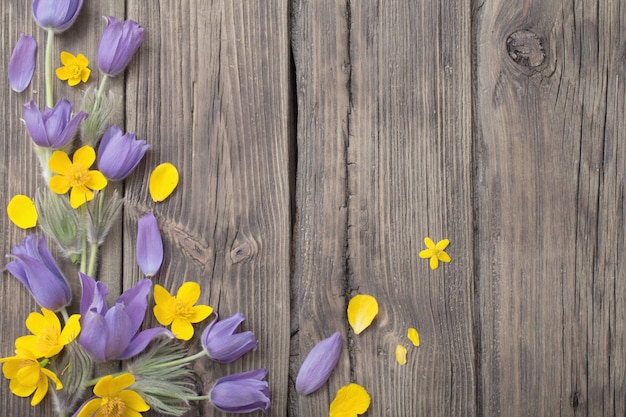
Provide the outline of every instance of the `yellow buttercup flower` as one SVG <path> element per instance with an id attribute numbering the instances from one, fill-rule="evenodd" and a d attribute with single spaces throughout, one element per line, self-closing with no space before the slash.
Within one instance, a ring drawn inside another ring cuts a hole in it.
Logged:
<path id="1" fill-rule="evenodd" d="M 371 402 L 371 399 L 367 391 L 362 386 L 352 383 L 339 389 L 334 399 L 330 405 L 330 417 L 355 417 L 360 414 L 364 414 L 367 410 Z"/>
<path id="2" fill-rule="evenodd" d="M 407 361 L 407 349 L 402 345 L 398 344 L 395 351 L 395 355 L 397 362 L 401 365 L 405 365 Z"/>
<path id="3" fill-rule="evenodd" d="M 160 202 L 166 199 L 174 190 L 177 186 L 179 181 L 179 176 L 177 168 L 170 163 L 164 163 L 157 166 L 152 172 L 149 179 L 149 191 L 154 202 Z"/>
<path id="4" fill-rule="evenodd" d="M 7 213 L 10 220 L 17 226 L 23 229 L 27 229 L 36 226 L 38 217 L 34 202 L 28 196 L 22 195 L 15 195 L 8 204 L 7 209 Z"/>
<path id="5" fill-rule="evenodd" d="M 135 377 L 131 374 L 127 373 L 115 377 L 108 375 L 100 379 L 94 387 L 93 392 L 97 396 L 84 404 L 78 413 L 76 417 L 89 417 L 93 416 L 106 417 L 136 417 L 141 416 L 140 412 L 148 411 L 150 407 L 140 395 L 136 391 L 128 389 L 135 381 Z"/>
<path id="6" fill-rule="evenodd" d="M 60 321 L 57 315 L 48 309 L 42 308 L 42 313 L 32 312 L 26 320 L 26 326 L 33 335 L 22 336 L 15 341 L 16 348 L 30 351 L 37 357 L 51 358 L 60 352 L 64 346 L 70 343 L 77 337 L 80 332 L 80 325 L 79 321 L 80 315 L 76 314 L 72 315 L 62 329 Z"/>
<path id="7" fill-rule="evenodd" d="M 92 200 L 94 196 L 92 190 L 101 190 L 107 185 L 107 181 L 103 174 L 96 170 L 88 170 L 96 160 L 96 154 L 93 148 L 89 146 L 84 146 L 75 151 L 72 162 L 66 152 L 58 150 L 54 151 L 48 162 L 48 166 L 54 173 L 59 174 L 52 177 L 49 184 L 52 191 L 58 194 L 64 194 L 70 191 L 70 203 L 73 208 L 77 208 L 86 202 Z"/>
<path id="8" fill-rule="evenodd" d="M 20 397 L 27 397 L 34 393 L 30 404 L 34 406 L 40 403 L 48 392 L 50 378 L 55 384 L 56 391 L 62 389 L 63 385 L 55 373 L 44 367 L 48 361 L 47 358 L 40 363 L 35 355 L 30 351 L 23 349 L 16 349 L 16 355 L 11 357 L 0 358 L 0 363 L 3 363 L 3 373 L 5 377 L 11 381 L 9 387 L 12 393 Z"/>
<path id="9" fill-rule="evenodd" d="M 419 347 L 420 345 L 419 333 L 418 332 L 415 328 L 409 328 L 407 334 L 407 336 L 414 346 Z"/>
<path id="10" fill-rule="evenodd" d="M 63 81 L 68 81 L 68 86 L 77 86 L 81 81 L 85 83 L 88 81 L 91 71 L 88 67 L 89 63 L 88 59 L 84 55 L 80 53 L 76 56 L 68 52 L 63 51 L 60 55 L 61 62 L 63 66 L 56 69 L 56 74 L 59 79 Z"/>
<path id="11" fill-rule="evenodd" d="M 200 285 L 194 282 L 185 282 L 179 289 L 176 296 L 172 296 L 165 288 L 157 284 L 154 289 L 154 295 L 155 305 L 153 309 L 155 316 L 161 325 L 167 326 L 171 324 L 172 333 L 179 339 L 184 340 L 188 340 L 192 338 L 195 331 L 191 323 L 198 323 L 211 315 L 213 311 L 212 307 L 205 305 L 195 305 L 199 298 L 201 293 Z"/>
<path id="12" fill-rule="evenodd" d="M 347 313 L 349 322 L 355 334 L 359 334 L 369 326 L 378 313 L 378 304 L 376 300 L 372 295 L 360 294 L 352 298 L 349 303 Z"/>
<path id="13" fill-rule="evenodd" d="M 449 240 L 445 239 L 440 241 L 436 244 L 427 236 L 424 240 L 427 249 L 423 250 L 419 253 L 420 258 L 430 258 L 430 266 L 433 270 L 437 269 L 439 265 L 438 261 L 448 263 L 452 260 L 445 251 L 446 248 L 449 244 Z"/>

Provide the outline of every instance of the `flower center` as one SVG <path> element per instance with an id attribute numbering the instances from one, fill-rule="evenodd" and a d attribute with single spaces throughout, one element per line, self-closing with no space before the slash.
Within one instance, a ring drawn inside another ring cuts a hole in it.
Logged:
<path id="1" fill-rule="evenodd" d="M 118 397 L 103 397 L 100 408 L 100 414 L 105 417 L 122 417 L 126 409 L 126 405 L 123 400 Z"/>
<path id="2" fill-rule="evenodd" d="M 46 350 L 53 346 L 56 346 L 58 343 L 58 339 L 59 335 L 54 327 L 46 327 L 43 331 L 39 336 L 39 343 L 44 346 Z"/>
<path id="3" fill-rule="evenodd" d="M 88 182 L 89 178 L 89 171 L 80 165 L 73 165 L 71 169 L 66 173 L 66 178 L 72 187 L 79 187 L 84 185 Z"/>
<path id="4" fill-rule="evenodd" d="M 187 303 L 177 300 L 175 303 L 174 307 L 175 315 L 179 318 L 185 319 L 187 320 L 191 318 L 192 316 L 192 311 L 188 303 Z"/>
<path id="5" fill-rule="evenodd" d="M 69 71 L 72 77 L 75 78 L 80 76 L 81 70 L 81 69 L 79 65 L 74 64 L 69 67 Z"/>

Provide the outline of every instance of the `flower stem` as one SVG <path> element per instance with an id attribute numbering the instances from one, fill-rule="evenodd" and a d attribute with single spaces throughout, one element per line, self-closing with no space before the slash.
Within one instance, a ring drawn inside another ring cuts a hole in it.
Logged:
<path id="1" fill-rule="evenodd" d="M 203 396 L 191 396 L 185 397 L 186 400 L 191 401 L 197 401 L 210 400 L 210 396 L 209 395 L 205 395 Z"/>
<path id="2" fill-rule="evenodd" d="M 93 113 L 99 108 L 101 99 L 104 92 L 104 88 L 108 80 L 108 75 L 104 74 L 100 82 L 96 95 L 92 109 L 90 114 Z"/>
<path id="3" fill-rule="evenodd" d="M 169 362 L 156 365 L 150 368 L 155 369 L 166 368 L 191 362 L 197 359 L 199 359 L 207 355 L 207 353 L 204 349 L 191 356 L 183 358 Z"/>
<path id="4" fill-rule="evenodd" d="M 65 323 L 67 323 L 69 319 L 69 316 L 65 307 L 62 307 L 60 311 L 61 314 L 63 318 Z"/>
<path id="5" fill-rule="evenodd" d="M 52 76 L 52 56 L 54 41 L 54 29 L 49 28 L 47 34 L 47 41 L 45 55 L 45 80 L 46 102 L 46 106 L 50 108 L 54 107 L 53 93 Z"/>
<path id="6" fill-rule="evenodd" d="M 93 277 L 95 270 L 97 258 L 98 249 L 99 247 L 97 243 L 92 243 L 91 246 L 90 256 L 89 263 L 87 271 L 87 275 L 91 277 Z"/>
<path id="7" fill-rule="evenodd" d="M 87 236 L 85 231 L 83 231 L 81 257 L 80 270 L 83 274 L 87 274 Z M 86 231 L 87 221 L 87 213 L 84 203 L 80 208 L 81 213 L 81 217 Z"/>

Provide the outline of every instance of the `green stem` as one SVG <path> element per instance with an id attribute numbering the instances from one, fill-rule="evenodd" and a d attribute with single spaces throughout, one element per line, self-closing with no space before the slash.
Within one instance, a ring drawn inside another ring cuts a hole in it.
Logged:
<path id="1" fill-rule="evenodd" d="M 49 28 L 47 34 L 47 41 L 45 55 L 45 80 L 46 102 L 46 106 L 50 108 L 54 107 L 53 93 L 52 76 L 52 57 L 54 41 L 54 29 Z"/>
<path id="2" fill-rule="evenodd" d="M 69 319 L 69 316 L 65 307 L 62 307 L 60 311 L 61 314 L 64 320 L 64 323 L 67 323 Z"/>
<path id="3" fill-rule="evenodd" d="M 101 98 L 104 91 L 104 88 L 109 77 L 108 75 L 104 74 L 100 82 L 100 83 L 96 96 L 96 102 L 98 102 Z"/>
<path id="4" fill-rule="evenodd" d="M 85 230 L 83 231 L 81 257 L 80 270 L 83 274 L 87 274 L 87 237 L 86 233 L 87 219 L 87 213 L 86 208 L 84 203 L 80 208 L 82 221 L 85 226 Z"/>
<path id="5" fill-rule="evenodd" d="M 172 361 L 170 362 L 164 363 L 151 367 L 151 369 L 157 369 L 170 367 L 179 365 L 191 362 L 195 360 L 203 357 L 207 355 L 206 350 L 202 350 L 197 353 L 191 356 Z"/>
<path id="6" fill-rule="evenodd" d="M 186 400 L 193 401 L 197 401 L 210 400 L 210 396 L 209 395 L 205 395 L 203 396 L 191 396 L 185 397 Z"/>
<path id="7" fill-rule="evenodd" d="M 87 271 L 87 275 L 91 277 L 93 277 L 94 276 L 97 258 L 98 249 L 99 247 L 97 243 L 92 243 L 91 246 L 90 256 L 89 263 Z"/>

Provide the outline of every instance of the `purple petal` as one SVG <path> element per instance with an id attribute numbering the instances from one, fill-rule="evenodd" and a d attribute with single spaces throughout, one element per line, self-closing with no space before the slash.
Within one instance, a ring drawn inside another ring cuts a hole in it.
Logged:
<path id="1" fill-rule="evenodd" d="M 104 317 L 108 331 L 108 338 L 106 343 L 105 354 L 106 359 L 117 359 L 124 351 L 135 333 L 131 327 L 131 321 L 125 310 L 124 305 L 119 303 L 111 307 Z"/>
<path id="2" fill-rule="evenodd" d="M 235 333 L 244 318 L 243 313 L 237 313 L 232 316 L 223 320 L 218 321 L 217 318 L 206 328 L 201 337 L 201 342 L 209 357 L 216 362 L 225 363 L 229 363 L 238 359 L 248 352 L 257 348 L 258 344 L 254 337 L 253 332 L 249 331 L 239 333 Z"/>
<path id="3" fill-rule="evenodd" d="M 337 332 L 330 337 L 323 340 L 313 347 L 303 362 L 297 376 L 296 383 L 296 391 L 300 394 L 306 396 L 316 391 L 326 383 L 338 362 L 343 344 L 341 334 Z"/>
<path id="4" fill-rule="evenodd" d="M 246 413 L 261 410 L 267 415 L 271 404 L 269 391 L 267 382 L 262 380 L 266 375 L 267 371 L 263 369 L 228 376 L 219 379 L 211 390 L 210 395 L 211 403 L 218 409 L 225 412 L 238 413 Z"/>
<path id="5" fill-rule="evenodd" d="M 34 0 L 32 7 L 33 15 L 38 24 L 43 28 L 53 28 L 57 32 L 61 32 L 69 28 L 76 19 L 84 1 L 82 0 Z"/>
<path id="6" fill-rule="evenodd" d="M 106 314 L 108 310 L 106 299 L 108 292 L 107 286 L 100 282 L 97 282 L 90 277 L 82 273 L 79 273 L 82 286 L 82 295 L 80 305 L 80 314 L 84 316 L 88 311 L 92 311 L 102 315 Z"/>
<path id="7" fill-rule="evenodd" d="M 121 129 L 117 126 L 113 125 L 107 129 L 100 143 L 98 150 L 98 169 L 109 179 L 115 181 L 121 180 L 128 176 L 139 163 L 150 146 L 143 140 L 136 140 L 136 136 L 130 132 L 123 136 Z"/>
<path id="8" fill-rule="evenodd" d="M 121 294 L 116 303 L 124 305 L 125 314 L 129 317 L 131 329 L 133 330 L 133 334 L 137 332 L 145 317 L 145 313 L 147 308 L 147 297 L 150 291 L 152 283 L 150 279 L 143 279 L 134 286 Z"/>
<path id="9" fill-rule="evenodd" d="M 34 101 L 31 101 L 23 105 L 23 116 L 22 116 L 29 134 L 35 143 L 40 146 L 49 146 L 45 123 L 43 117 L 43 115 L 38 108 Z"/>
<path id="10" fill-rule="evenodd" d="M 93 311 L 87 311 L 86 313 L 81 315 L 81 331 L 79 337 L 79 342 L 94 360 L 102 362 L 107 360 L 106 355 L 106 350 L 108 335 L 108 329 L 105 320 L 103 316 Z"/>
<path id="11" fill-rule="evenodd" d="M 138 228 L 136 254 L 138 264 L 143 273 L 149 277 L 155 275 L 161 266 L 163 259 L 163 244 L 157 221 L 153 214 L 149 213 L 141 218 L 138 223 Z"/>
<path id="12" fill-rule="evenodd" d="M 21 34 L 11 56 L 9 63 L 8 72 L 9 82 L 12 89 L 17 92 L 21 92 L 25 90 L 31 82 L 35 67 L 37 44 L 34 38 L 24 34 Z"/>
<path id="13" fill-rule="evenodd" d="M 99 43 L 97 55 L 97 63 L 101 72 L 110 76 L 114 76 L 123 71 L 126 67 L 141 45 L 144 38 L 144 29 L 136 22 L 129 20 L 123 22 L 113 17 L 107 17 L 107 25 L 104 30 Z"/>
<path id="14" fill-rule="evenodd" d="M 118 355 L 116 359 L 123 360 L 134 356 L 142 352 L 151 341 L 158 337 L 165 337 L 174 338 L 173 334 L 168 329 L 161 327 L 156 327 L 139 332 L 130 342 L 125 350 L 122 354 Z"/>

